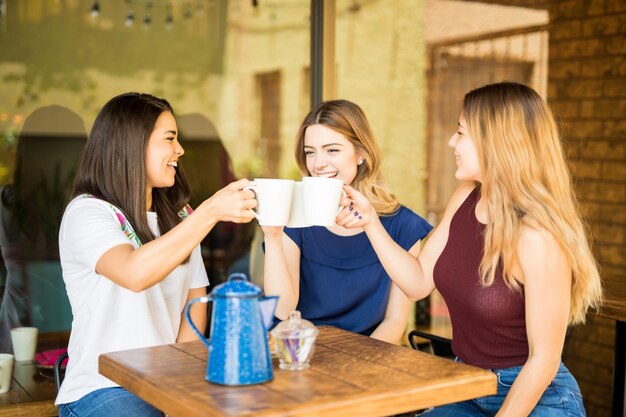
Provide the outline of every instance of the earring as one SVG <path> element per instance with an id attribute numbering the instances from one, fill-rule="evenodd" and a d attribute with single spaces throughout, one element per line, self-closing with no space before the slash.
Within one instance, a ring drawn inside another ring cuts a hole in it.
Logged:
<path id="1" fill-rule="evenodd" d="M 358 165 L 362 165 L 364 161 L 364 158 L 362 157 L 360 158 L 359 159 L 357 163 Z"/>

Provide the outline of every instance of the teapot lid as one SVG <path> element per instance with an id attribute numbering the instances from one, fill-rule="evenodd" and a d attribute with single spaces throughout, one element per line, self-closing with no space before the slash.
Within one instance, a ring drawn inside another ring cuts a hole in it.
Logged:
<path id="1" fill-rule="evenodd" d="M 290 313 L 289 317 L 278 324 L 271 332 L 273 337 L 281 339 L 296 339 L 316 336 L 319 331 L 313 323 L 303 318 L 302 320 L 300 311 L 295 310 Z"/>
<path id="2" fill-rule="evenodd" d="M 228 277 L 227 281 L 215 287 L 211 293 L 212 296 L 217 297 L 251 298 L 258 297 L 262 294 L 262 290 L 251 282 L 245 274 L 241 273 L 234 273 Z"/>

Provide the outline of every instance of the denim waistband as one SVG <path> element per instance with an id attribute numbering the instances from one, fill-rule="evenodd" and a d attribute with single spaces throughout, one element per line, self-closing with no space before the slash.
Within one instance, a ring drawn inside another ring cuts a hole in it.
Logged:
<path id="1" fill-rule="evenodd" d="M 482 368 L 495 373 L 508 371 L 509 372 L 517 372 L 519 373 L 523 367 L 523 365 L 519 365 L 521 366 L 516 366 L 505 368 Z M 557 374 L 562 373 L 570 373 L 570 372 L 561 360 L 559 367 L 557 371 Z M 456 357 L 455 357 L 454 361 L 460 363 L 464 363 L 460 358 Z"/>

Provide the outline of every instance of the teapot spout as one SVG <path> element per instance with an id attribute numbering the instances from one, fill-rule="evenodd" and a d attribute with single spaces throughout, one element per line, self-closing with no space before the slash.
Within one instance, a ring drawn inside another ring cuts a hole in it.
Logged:
<path id="1" fill-rule="evenodd" d="M 262 317 L 263 323 L 265 328 L 269 330 L 273 323 L 274 314 L 277 304 L 279 296 L 266 296 L 259 299 L 259 305 Z"/>

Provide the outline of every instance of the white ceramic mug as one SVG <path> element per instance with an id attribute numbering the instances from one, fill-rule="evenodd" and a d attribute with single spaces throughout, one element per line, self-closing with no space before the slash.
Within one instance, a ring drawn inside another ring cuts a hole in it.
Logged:
<path id="1" fill-rule="evenodd" d="M 302 177 L 303 189 L 303 195 L 305 218 L 310 225 L 325 226 L 330 226 L 335 225 L 335 219 L 341 209 L 340 200 L 343 193 L 343 181 L 339 179 L 318 177 Z"/>
<path id="2" fill-rule="evenodd" d="M 8 392 L 10 388 L 11 384 L 12 376 L 14 361 L 14 356 L 10 354 L 6 353 L 0 353 L 0 394 Z"/>
<path id="3" fill-rule="evenodd" d="M 35 327 L 19 327 L 11 330 L 11 338 L 15 360 L 21 362 L 33 362 L 37 344 L 38 329 Z"/>
<path id="4" fill-rule="evenodd" d="M 294 189 L 289 221 L 287 226 L 293 228 L 298 228 L 311 226 L 310 222 L 307 222 L 305 214 L 304 195 L 304 188 L 303 183 L 300 181 L 294 183 Z"/>
<path id="5" fill-rule="evenodd" d="M 257 206 L 255 216 L 261 226 L 286 226 L 289 222 L 294 186 L 295 181 L 286 179 L 255 179 L 252 184 L 244 188 L 253 190 L 256 194 Z"/>

